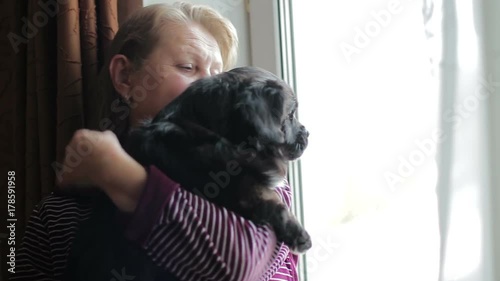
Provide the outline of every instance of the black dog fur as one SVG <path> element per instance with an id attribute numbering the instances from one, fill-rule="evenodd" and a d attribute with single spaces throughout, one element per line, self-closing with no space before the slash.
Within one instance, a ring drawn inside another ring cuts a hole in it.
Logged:
<path id="1" fill-rule="evenodd" d="M 286 175 L 288 162 L 301 156 L 307 145 L 308 132 L 295 117 L 297 102 L 290 87 L 277 77 L 266 71 L 251 67 L 242 67 L 214 76 L 196 81 L 183 93 L 162 110 L 155 118 L 132 130 L 124 143 L 125 150 L 143 165 L 155 165 L 183 187 L 215 203 L 225 207 L 259 224 L 271 224 L 279 240 L 285 242 L 295 253 L 303 253 L 311 247 L 311 240 L 308 234 L 283 203 L 273 189 Z"/>

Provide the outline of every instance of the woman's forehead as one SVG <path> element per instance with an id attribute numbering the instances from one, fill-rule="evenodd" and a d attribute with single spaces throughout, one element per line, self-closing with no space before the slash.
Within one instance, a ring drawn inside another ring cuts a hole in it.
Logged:
<path id="1" fill-rule="evenodd" d="M 194 24 L 171 24 L 163 29 L 161 39 L 158 47 L 162 49 L 161 51 L 169 55 L 177 56 L 180 55 L 188 55 L 200 57 L 202 59 L 208 59 L 222 63 L 221 54 L 218 44 L 214 37 L 200 25 Z"/>

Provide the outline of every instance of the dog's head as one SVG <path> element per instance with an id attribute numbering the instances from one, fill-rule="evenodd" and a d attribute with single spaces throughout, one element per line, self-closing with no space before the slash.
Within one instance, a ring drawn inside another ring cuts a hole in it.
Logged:
<path id="1" fill-rule="evenodd" d="M 307 145 L 309 133 L 301 123 L 296 119 L 297 101 L 291 88 L 283 81 L 271 73 L 255 67 L 240 67 L 224 73 L 196 81 L 181 95 L 168 106 L 160 115 L 169 119 L 184 120 L 184 126 L 189 123 L 193 126 L 201 126 L 198 131 L 208 130 L 224 138 L 237 145 L 243 143 L 251 145 L 256 151 L 277 147 L 281 155 L 287 160 L 293 160 L 301 156 Z"/>
<path id="2" fill-rule="evenodd" d="M 276 145 L 281 148 L 287 160 L 293 160 L 301 156 L 307 146 L 309 133 L 301 123 L 297 120 L 296 115 L 298 104 L 295 96 L 289 85 L 271 73 L 257 68 L 244 67 L 234 69 L 228 72 L 228 75 L 234 75 L 239 82 L 241 90 L 238 99 L 233 108 L 236 116 L 240 118 L 235 125 L 254 133 L 256 146 Z M 238 127 L 233 130 L 238 132 Z"/>

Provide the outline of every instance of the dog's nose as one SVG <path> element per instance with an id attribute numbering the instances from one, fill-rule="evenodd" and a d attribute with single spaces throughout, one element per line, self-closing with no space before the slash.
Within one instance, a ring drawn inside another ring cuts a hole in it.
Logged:
<path id="1" fill-rule="evenodd" d="M 300 129 L 306 136 L 307 138 L 309 135 L 309 131 L 305 128 L 306 127 L 302 125 L 300 128 Z"/>

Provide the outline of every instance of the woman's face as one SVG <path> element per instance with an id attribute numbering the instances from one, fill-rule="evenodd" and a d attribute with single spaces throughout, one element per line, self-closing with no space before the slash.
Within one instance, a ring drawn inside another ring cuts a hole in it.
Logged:
<path id="1" fill-rule="evenodd" d="M 155 116 L 160 110 L 183 92 L 192 82 L 205 77 L 220 73 L 223 68 L 221 53 L 216 40 L 200 26 L 195 24 L 185 25 L 177 25 L 171 24 L 164 30 L 164 34 L 142 67 L 130 76 L 131 104 L 130 125 L 134 126 L 138 125 L 142 119 Z"/>

